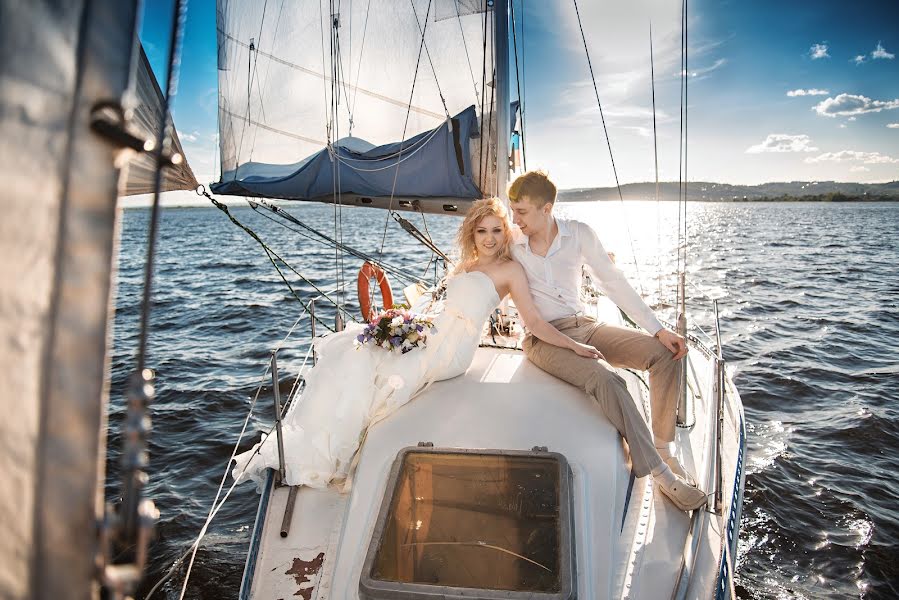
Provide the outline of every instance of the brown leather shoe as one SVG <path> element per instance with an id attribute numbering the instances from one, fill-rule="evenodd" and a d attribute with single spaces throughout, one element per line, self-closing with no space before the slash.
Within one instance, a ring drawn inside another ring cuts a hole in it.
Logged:
<path id="1" fill-rule="evenodd" d="M 668 487 L 658 481 L 658 486 L 662 493 L 670 499 L 675 506 L 687 512 L 698 509 L 706 505 L 707 501 L 707 496 L 703 491 L 694 486 L 689 485 L 682 477 L 675 475 L 676 481 L 672 486 Z"/>

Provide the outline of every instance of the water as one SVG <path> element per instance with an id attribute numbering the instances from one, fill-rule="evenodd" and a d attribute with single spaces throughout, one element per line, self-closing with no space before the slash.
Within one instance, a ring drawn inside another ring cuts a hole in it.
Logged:
<path id="1" fill-rule="evenodd" d="M 899 259 L 899 204 L 763 204 L 690 204 L 688 245 L 692 320 L 707 332 L 713 331 L 710 298 L 719 299 L 724 346 L 745 404 L 749 435 L 748 474 L 738 562 L 737 592 L 740 598 L 893 598 L 899 596 L 899 488 L 895 449 L 899 443 L 899 409 L 893 399 L 899 380 L 899 281 L 895 266 Z M 148 362 L 158 373 L 157 400 L 154 405 L 149 494 L 163 512 L 142 597 L 194 539 L 204 521 L 270 353 L 297 319 L 299 307 L 258 244 L 216 209 L 166 209 L 162 214 Z M 560 205 L 561 212 L 592 223 L 620 264 L 654 302 L 671 302 L 676 265 L 674 239 L 678 215 L 675 204 L 609 203 Z M 148 210 L 125 210 L 122 222 L 111 388 L 108 498 L 116 496 L 124 382 L 134 363 Z M 194 566 L 187 598 L 236 597 L 258 497 L 250 484 L 237 487 L 205 537 Z M 307 241 L 244 207 L 232 212 L 313 283 L 330 291 L 336 282 L 334 251 Z M 371 209 L 344 209 L 342 239 L 366 252 L 376 253 L 385 231 L 385 213 Z M 391 260 L 419 273 L 434 272 L 424 248 L 390 222 L 385 245 Z M 279 355 L 284 392 L 308 348 L 308 321 L 303 321 Z M 334 208 L 322 205 L 304 205 L 290 208 L 301 220 L 333 235 Z M 450 249 L 458 218 L 428 217 L 427 228 L 440 247 Z M 270 382 L 260 396 L 267 403 L 251 422 L 240 451 L 249 448 L 269 421 Z M 347 258 L 343 268 L 353 302 L 358 259 Z M 300 296 L 309 298 L 314 288 L 284 271 Z M 178 598 L 180 574 L 154 597 Z M 318 314 L 333 323 L 333 312 L 321 301 Z"/>

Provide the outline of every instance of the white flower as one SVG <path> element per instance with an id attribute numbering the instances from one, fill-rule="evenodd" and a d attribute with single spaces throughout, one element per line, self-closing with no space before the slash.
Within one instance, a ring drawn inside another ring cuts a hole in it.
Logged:
<path id="1" fill-rule="evenodd" d="M 401 316 L 397 316 L 392 319 L 391 324 L 393 326 L 399 326 L 403 325 L 405 319 Z"/>

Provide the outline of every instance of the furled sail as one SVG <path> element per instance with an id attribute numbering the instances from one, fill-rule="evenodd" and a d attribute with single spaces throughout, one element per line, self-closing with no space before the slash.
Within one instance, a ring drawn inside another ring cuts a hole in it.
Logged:
<path id="1" fill-rule="evenodd" d="M 493 15 L 486 0 L 373 0 L 345 3 L 325 1 L 266 3 L 249 0 L 219 0 L 217 6 L 221 180 L 211 187 L 217 193 L 303 200 L 338 201 L 378 198 L 435 199 L 465 201 L 496 192 L 494 106 L 508 97 L 498 98 L 493 88 Z"/>
<path id="2" fill-rule="evenodd" d="M 134 91 L 136 102 L 130 121 L 135 133 L 144 139 L 155 140 L 157 136 L 162 113 L 163 95 L 143 48 L 140 45 L 140 55 L 138 63 Z M 132 155 L 128 163 L 126 175 L 121 194 L 124 196 L 153 193 L 154 189 L 156 166 L 155 156 L 151 151 Z M 168 149 L 181 155 L 182 160 L 179 164 L 166 167 L 163 171 L 161 191 L 192 190 L 197 189 L 198 183 L 185 157 L 177 132 L 173 129 L 168 144 Z"/>

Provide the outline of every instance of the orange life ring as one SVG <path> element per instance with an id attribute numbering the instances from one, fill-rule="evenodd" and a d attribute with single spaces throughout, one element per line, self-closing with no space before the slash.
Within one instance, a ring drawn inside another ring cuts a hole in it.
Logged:
<path id="1" fill-rule="evenodd" d="M 370 287 L 370 281 L 373 277 L 378 283 L 382 299 L 383 306 L 386 308 L 393 308 L 393 299 L 391 287 L 386 275 L 382 269 L 373 263 L 366 261 L 361 267 L 357 278 L 358 298 L 363 318 L 369 321 L 373 320 L 376 315 L 371 304 Z"/>

